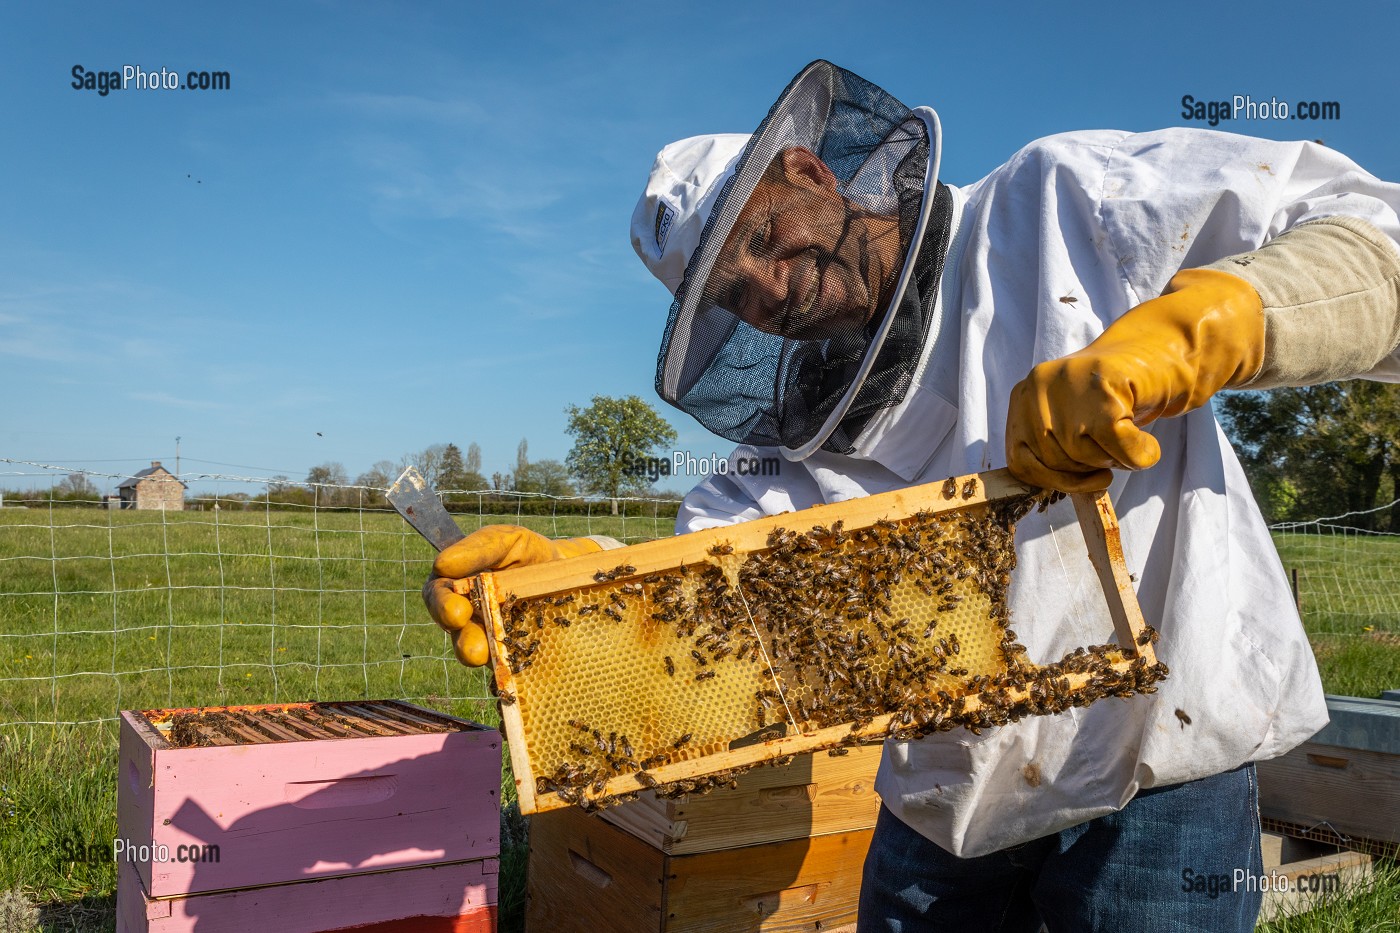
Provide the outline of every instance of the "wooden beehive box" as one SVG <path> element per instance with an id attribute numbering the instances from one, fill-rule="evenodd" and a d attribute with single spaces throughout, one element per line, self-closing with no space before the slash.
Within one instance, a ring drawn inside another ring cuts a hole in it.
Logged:
<path id="1" fill-rule="evenodd" d="M 1331 722 L 1309 740 L 1281 757 L 1257 763 L 1261 815 L 1272 829 L 1325 842 L 1333 842 L 1382 854 L 1400 854 L 1400 701 L 1329 696 L 1327 702 Z"/>
<path id="2" fill-rule="evenodd" d="M 142 890 L 135 865 L 123 862 L 118 867 L 117 933 L 351 933 L 496 933 L 497 858 L 467 861 L 182 896 L 154 898 Z"/>
<path id="3" fill-rule="evenodd" d="M 1014 528 L 1019 517 L 1050 500 L 998 470 L 575 558 L 483 575 L 463 584 L 487 621 L 494 671 L 522 812 L 532 813 L 576 803 L 594 807 L 657 785 L 668 794 L 727 784 L 748 767 L 800 753 L 965 726 L 978 728 L 1137 691 L 1163 677 L 1123 559 L 1116 520 L 1106 493 L 1074 496 L 1076 512 L 1114 623 L 1118 645 L 1090 646 L 1044 665 L 1031 662 L 1007 625 L 1006 594 L 1014 561 Z"/>
<path id="4" fill-rule="evenodd" d="M 123 892 L 133 904 L 141 897 L 158 899 L 414 867 L 490 859 L 489 875 L 499 854 L 500 737 L 495 730 L 398 701 L 285 704 L 193 710 L 123 711 L 120 730 L 118 816 L 120 840 L 134 856 L 132 877 L 139 886 Z M 203 853 L 197 861 L 178 860 L 185 853 Z M 143 853 L 168 852 L 167 862 Z"/>
<path id="5" fill-rule="evenodd" d="M 1263 876 L 1257 886 L 1264 892 L 1259 919 L 1261 923 L 1276 922 L 1317 907 L 1321 901 L 1349 893 L 1356 885 L 1364 883 L 1372 877 L 1372 861 L 1370 855 L 1265 831 L 1261 836 Z"/>
<path id="6" fill-rule="evenodd" d="M 753 931 L 816 931 L 844 933 L 854 930 L 862 869 L 873 831 L 867 829 L 684 855 L 671 855 L 576 807 L 536 814 L 531 820 L 526 933 L 749 933 Z"/>
<path id="7" fill-rule="evenodd" d="M 685 855 L 799 839 L 832 833 L 872 829 L 881 804 L 873 786 L 881 752 L 880 746 L 860 745 L 833 756 L 824 752 L 798 755 L 788 764 L 754 769 L 736 778 L 737 787 L 716 789 L 713 793 L 667 798 L 646 790 L 636 801 L 600 810 L 600 817 L 669 855 Z"/>

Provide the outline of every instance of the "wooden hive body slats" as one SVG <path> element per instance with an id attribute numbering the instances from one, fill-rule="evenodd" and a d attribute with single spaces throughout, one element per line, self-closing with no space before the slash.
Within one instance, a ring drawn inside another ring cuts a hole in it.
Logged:
<path id="1" fill-rule="evenodd" d="M 852 747 L 847 754 L 833 757 L 823 752 L 799 755 L 787 766 L 758 768 L 739 777 L 737 788 L 677 798 L 661 798 L 647 791 L 635 802 L 603 810 L 600 817 L 671 855 L 683 855 L 874 827 L 880 802 L 873 785 L 881 752 L 877 745 Z"/>
<path id="2" fill-rule="evenodd" d="M 572 808 L 538 815 L 532 822 L 526 933 L 592 933 L 602 929 L 618 933 L 793 933 L 817 930 L 839 932 L 855 922 L 863 863 L 873 831 L 865 829 L 685 855 L 668 855 L 598 818 Z"/>

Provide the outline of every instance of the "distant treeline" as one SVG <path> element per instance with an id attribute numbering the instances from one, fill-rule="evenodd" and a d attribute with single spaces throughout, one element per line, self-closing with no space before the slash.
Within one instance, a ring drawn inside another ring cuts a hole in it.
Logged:
<path id="1" fill-rule="evenodd" d="M 223 510 L 246 511 L 267 509 L 299 511 L 312 508 L 328 511 L 347 512 L 362 509 L 387 510 L 391 508 L 381 490 L 350 487 L 330 487 L 310 488 L 298 484 L 271 489 L 263 494 L 234 493 L 211 495 L 190 495 L 185 498 L 185 509 L 195 511 Z M 597 516 L 614 514 L 611 500 L 595 497 L 553 498 L 501 491 L 443 492 L 442 499 L 450 512 L 466 514 L 549 516 Z M 0 505 L 10 508 L 107 508 L 109 501 L 90 493 L 53 490 L 0 490 Z M 616 514 L 621 517 L 675 519 L 681 497 L 663 495 L 653 499 L 618 499 Z"/>

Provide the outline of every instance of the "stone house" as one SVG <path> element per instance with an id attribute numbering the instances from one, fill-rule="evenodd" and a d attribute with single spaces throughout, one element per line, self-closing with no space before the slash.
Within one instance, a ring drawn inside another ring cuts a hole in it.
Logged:
<path id="1" fill-rule="evenodd" d="M 183 510 L 186 485 L 163 467 L 159 461 L 152 461 L 151 467 L 140 471 L 118 485 L 120 507 L 124 509 L 159 510 Z"/>

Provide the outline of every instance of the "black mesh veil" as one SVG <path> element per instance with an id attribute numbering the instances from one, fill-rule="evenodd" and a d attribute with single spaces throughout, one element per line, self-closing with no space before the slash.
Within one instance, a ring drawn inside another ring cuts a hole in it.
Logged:
<path id="1" fill-rule="evenodd" d="M 933 304 L 928 293 L 930 262 L 941 265 L 949 218 L 949 193 L 935 182 L 938 144 L 936 116 L 928 110 L 913 111 L 876 86 L 826 61 L 810 64 L 790 84 L 749 141 L 715 203 L 674 297 L 658 361 L 656 389 L 665 400 L 694 416 L 711 431 L 736 442 L 781 448 L 799 459 L 820 448 L 846 453 L 871 416 L 903 399 L 927 336 Z M 907 289 L 911 277 L 925 287 Z"/>

